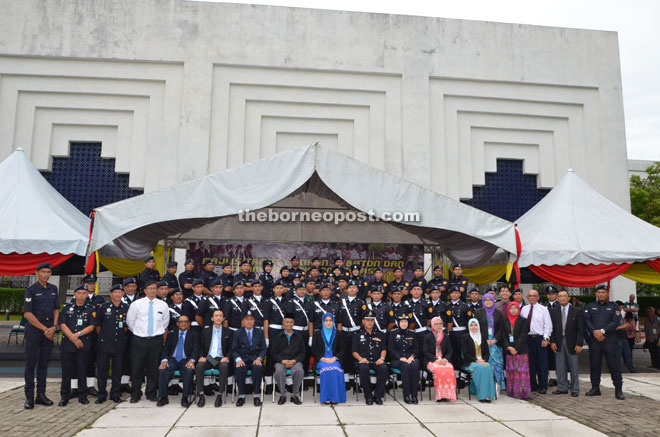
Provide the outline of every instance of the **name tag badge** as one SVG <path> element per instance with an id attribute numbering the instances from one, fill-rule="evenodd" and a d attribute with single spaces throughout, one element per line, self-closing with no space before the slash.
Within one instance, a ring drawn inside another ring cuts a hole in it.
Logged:
<path id="1" fill-rule="evenodd" d="M 513 335 L 509 335 L 509 341 L 510 343 L 514 343 L 514 337 Z"/>
<path id="2" fill-rule="evenodd" d="M 118 324 L 119 329 L 120 328 L 123 328 L 123 322 L 120 321 Z"/>
<path id="3" fill-rule="evenodd" d="M 491 336 L 493 335 L 493 329 L 489 327 L 488 330 L 488 335 Z"/>
<path id="4" fill-rule="evenodd" d="M 655 328 L 654 327 L 652 331 L 654 335 L 657 335 L 657 329 Z"/>
<path id="5" fill-rule="evenodd" d="M 83 325 L 83 321 L 82 319 L 78 319 L 77 322 L 77 326 L 81 326 Z"/>

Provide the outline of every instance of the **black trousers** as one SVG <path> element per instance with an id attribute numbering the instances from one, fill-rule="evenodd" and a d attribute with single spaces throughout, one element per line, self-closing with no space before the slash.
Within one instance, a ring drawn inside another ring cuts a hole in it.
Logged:
<path id="1" fill-rule="evenodd" d="M 388 368 L 386 364 L 377 365 L 373 362 L 368 364 L 360 363 L 356 364 L 357 371 L 359 374 L 360 385 L 364 391 L 365 400 L 371 400 L 374 398 L 383 398 L 385 394 L 385 390 L 388 376 Z M 372 385 L 370 379 L 370 370 L 374 370 L 376 374 L 376 381 L 375 386 Z"/>
<path id="2" fill-rule="evenodd" d="M 659 348 L 656 341 L 649 343 L 649 352 L 651 360 L 651 367 L 653 367 L 657 369 L 660 369 L 660 353 Z"/>
<path id="3" fill-rule="evenodd" d="M 168 358 L 168 367 L 158 370 L 158 387 L 159 399 L 168 399 L 168 385 L 175 371 L 179 371 L 183 379 L 183 386 L 182 399 L 187 398 L 190 394 L 195 373 L 195 369 L 186 367 L 186 365 L 190 360 L 186 358 L 179 361 L 172 357 Z"/>
<path id="4" fill-rule="evenodd" d="M 535 336 L 529 336 L 527 341 L 529 350 L 529 366 L 531 389 L 534 390 L 547 389 L 548 385 L 548 360 L 547 353 L 549 347 L 542 347 L 542 343 L 543 337 L 539 335 Z"/>
<path id="5" fill-rule="evenodd" d="M 62 377 L 60 394 L 63 399 L 69 399 L 71 395 L 71 378 L 77 378 L 78 382 L 78 398 L 81 399 L 87 397 L 88 389 L 86 382 L 86 375 L 89 351 L 86 351 L 77 349 L 75 352 L 60 352 L 62 369 Z"/>
<path id="6" fill-rule="evenodd" d="M 269 343 L 265 365 L 265 375 L 270 376 L 274 375 L 274 359 L 272 355 L 273 339 L 282 332 L 282 329 L 276 328 L 269 328 Z"/>
<path id="7" fill-rule="evenodd" d="M 146 372 L 146 384 L 145 393 L 148 398 L 156 397 L 157 391 L 158 368 L 160 361 L 160 357 L 163 345 L 163 340 L 161 335 L 151 337 L 143 337 L 133 336 L 130 349 L 132 370 L 131 368 L 132 390 L 131 397 L 136 398 L 140 398 L 142 382 Z"/>
<path id="8" fill-rule="evenodd" d="M 391 366 L 392 368 L 400 369 L 404 396 L 410 396 L 417 397 L 419 385 L 420 373 L 420 361 L 416 359 L 411 363 L 399 361 L 392 361 Z"/>
<path id="9" fill-rule="evenodd" d="M 88 360 L 86 374 L 87 377 L 96 377 L 96 365 L 98 352 L 97 345 L 97 335 L 95 331 L 90 332 L 90 350 L 88 356 Z"/>
<path id="10" fill-rule="evenodd" d="M 98 399 L 107 399 L 108 395 L 107 388 L 107 382 L 109 374 L 110 362 L 112 362 L 112 374 L 110 398 L 118 398 L 121 394 L 121 380 L 124 354 L 123 352 L 115 353 L 98 350 L 97 355 L 97 372 L 98 394 Z"/>
<path id="11" fill-rule="evenodd" d="M 263 378 L 263 365 L 254 365 L 252 361 L 245 361 L 245 365 L 240 367 L 235 367 L 235 376 L 238 387 L 239 395 L 245 395 L 245 389 L 247 373 L 248 369 L 252 371 L 252 376 L 253 393 L 255 396 L 259 396 L 261 392 L 261 386 Z"/>
<path id="12" fill-rule="evenodd" d="M 344 331 L 342 335 L 343 343 L 344 356 L 342 359 L 341 364 L 346 374 L 352 374 L 356 372 L 355 359 L 352 354 L 352 347 L 353 339 L 359 331 L 349 332 Z"/>
<path id="13" fill-rule="evenodd" d="M 53 345 L 53 341 L 48 339 L 41 330 L 34 327 L 28 323 L 25 328 L 24 341 L 26 358 L 24 375 L 25 383 L 24 389 L 26 398 L 34 398 L 35 384 L 35 366 L 37 369 L 37 395 L 45 395 L 46 388 L 47 368 L 51 356 Z"/>
<path id="14" fill-rule="evenodd" d="M 132 369 L 131 360 L 131 343 L 133 336 L 132 332 L 129 330 L 126 334 L 126 349 L 123 355 L 122 370 L 122 376 L 131 376 Z"/>
<path id="15" fill-rule="evenodd" d="M 602 358 L 604 354 L 610 372 L 613 384 L 617 388 L 622 388 L 621 357 L 618 350 L 617 340 L 615 336 L 611 336 L 607 337 L 601 342 L 591 335 L 588 340 L 589 347 L 590 369 L 590 376 L 592 387 L 599 387 L 601 379 L 602 365 Z"/>

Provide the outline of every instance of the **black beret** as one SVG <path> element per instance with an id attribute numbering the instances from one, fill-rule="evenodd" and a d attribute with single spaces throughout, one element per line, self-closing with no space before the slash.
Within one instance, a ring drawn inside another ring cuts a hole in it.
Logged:
<path id="1" fill-rule="evenodd" d="M 497 292 L 498 290 L 496 286 L 490 286 L 487 291 L 490 292 Z"/>
<path id="2" fill-rule="evenodd" d="M 374 273 L 378 271 L 382 272 L 382 269 L 380 267 L 376 267 L 378 268 L 375 268 Z"/>
<path id="3" fill-rule="evenodd" d="M 360 285 L 358 281 L 353 280 L 349 280 L 346 282 L 348 282 L 347 286 L 358 286 Z M 345 278 L 341 277 L 340 276 L 339 280 L 346 280 Z"/>
<path id="4" fill-rule="evenodd" d="M 177 267 L 178 265 L 179 264 L 175 261 L 171 261 L 167 263 L 167 266 L 168 268 L 173 267 Z"/>
<path id="5" fill-rule="evenodd" d="M 332 288 L 332 284 L 330 283 L 325 282 L 325 283 L 320 284 L 320 289 L 324 289 L 326 288 L 330 289 Z"/>
<path id="6" fill-rule="evenodd" d="M 83 291 L 88 292 L 87 288 L 83 285 L 79 285 L 81 286 L 76 287 L 74 291 L 74 293 L 80 290 L 85 290 Z"/>
<path id="7" fill-rule="evenodd" d="M 169 285 L 167 281 L 161 281 L 157 283 L 157 286 L 158 288 L 163 287 L 169 287 Z"/>
<path id="8" fill-rule="evenodd" d="M 460 293 L 460 287 L 459 287 L 455 285 L 451 287 L 450 287 L 449 291 L 450 293 L 454 291 L 459 291 Z"/>
<path id="9" fill-rule="evenodd" d="M 194 260 L 192 259 L 186 259 L 185 263 L 184 264 L 184 265 L 191 264 L 191 263 L 194 264 Z"/>
<path id="10" fill-rule="evenodd" d="M 224 269 L 226 267 L 231 267 L 231 263 L 227 262 L 223 263 L 221 267 Z"/>
<path id="11" fill-rule="evenodd" d="M 293 287 L 296 289 L 302 289 L 300 288 L 304 289 L 305 287 L 305 283 L 301 281 L 302 282 L 300 282 L 296 285 Z"/>
<path id="12" fill-rule="evenodd" d="M 145 263 L 150 261 L 155 260 L 154 256 L 149 256 L 145 258 L 144 261 Z"/>
<path id="13" fill-rule="evenodd" d="M 442 266 L 438 265 L 436 265 L 433 270 L 435 271 L 436 270 L 442 270 Z"/>
<path id="14" fill-rule="evenodd" d="M 458 263 L 454 265 L 453 268 L 457 268 L 457 267 L 461 268 L 463 267 L 461 263 Z"/>
<path id="15" fill-rule="evenodd" d="M 245 264 L 247 264 L 251 266 L 251 263 L 250 262 L 246 260 L 242 260 L 240 263 L 240 267 L 241 266 Z"/>
<path id="16" fill-rule="evenodd" d="M 399 266 L 395 267 L 393 271 L 395 272 L 398 271 L 402 271 L 404 270 L 400 267 Z"/>
<path id="17" fill-rule="evenodd" d="M 82 279 L 82 283 L 93 283 L 97 282 L 97 278 L 95 274 L 93 273 L 89 275 L 87 275 Z"/>
<path id="18" fill-rule="evenodd" d="M 422 270 L 422 271 L 424 270 L 423 267 L 418 265 L 419 266 L 416 266 L 414 270 L 416 271 L 417 270 Z"/>
<path id="19" fill-rule="evenodd" d="M 118 290 L 123 291 L 123 288 L 121 284 L 116 284 L 112 286 L 109 291 L 111 292 L 115 290 Z"/>
<path id="20" fill-rule="evenodd" d="M 343 259 L 340 257 L 334 257 L 332 262 L 335 263 L 337 263 L 335 262 Z"/>
<path id="21" fill-rule="evenodd" d="M 214 260 L 212 259 L 208 259 L 204 262 L 204 266 L 205 266 L 209 264 L 215 264 Z"/>
<path id="22" fill-rule="evenodd" d="M 513 290 L 512 294 L 519 293 L 517 292 L 523 293 L 523 290 L 521 288 L 517 288 Z"/>
<path id="23" fill-rule="evenodd" d="M 37 266 L 35 270 L 38 271 L 45 268 L 50 269 L 52 269 L 51 263 L 45 262 L 47 263 L 42 263 Z"/>
<path id="24" fill-rule="evenodd" d="M 391 289 L 391 293 L 400 292 L 402 292 L 404 287 L 402 286 L 395 286 Z"/>
<path id="25" fill-rule="evenodd" d="M 234 287 L 241 286 L 245 286 L 246 284 L 246 282 L 242 280 L 235 280 L 233 284 Z"/>
<path id="26" fill-rule="evenodd" d="M 291 261 L 296 260 L 300 260 L 300 258 L 296 255 L 295 255 L 290 259 Z"/>
<path id="27" fill-rule="evenodd" d="M 371 290 L 372 294 L 374 292 L 378 292 L 383 293 L 384 291 L 384 287 L 381 285 L 372 285 Z"/>
<path id="28" fill-rule="evenodd" d="M 210 286 L 213 287 L 219 285 L 223 285 L 223 283 L 222 279 L 218 278 L 216 278 L 211 281 Z"/>
<path id="29" fill-rule="evenodd" d="M 284 286 L 284 284 L 282 280 L 281 279 L 277 279 L 274 283 L 274 286 Z"/>
<path id="30" fill-rule="evenodd" d="M 199 278 L 195 278 L 192 283 L 192 286 L 200 285 L 198 284 L 204 285 L 204 281 L 203 280 Z"/>
<path id="31" fill-rule="evenodd" d="M 556 293 L 558 292 L 557 288 L 551 285 L 545 288 L 545 293 L 548 294 L 552 293 Z"/>
<path id="32" fill-rule="evenodd" d="M 432 284 L 427 288 L 427 292 L 435 291 L 439 291 L 440 289 L 440 287 L 436 284 Z"/>
<path id="33" fill-rule="evenodd" d="M 608 286 L 605 284 L 601 284 L 597 286 L 596 285 L 595 291 L 602 290 L 600 289 L 608 290 Z"/>
<path id="34" fill-rule="evenodd" d="M 250 282 L 250 285 L 254 286 L 255 285 L 261 285 L 263 286 L 262 282 L 259 279 L 255 279 Z"/>
<path id="35" fill-rule="evenodd" d="M 479 289 L 475 287 L 476 288 L 472 288 L 469 292 L 470 293 L 475 292 L 480 293 L 480 290 Z"/>
<path id="36" fill-rule="evenodd" d="M 264 260 L 262 263 L 262 268 L 264 268 L 268 265 L 273 266 L 273 262 L 270 260 Z"/>
<path id="37" fill-rule="evenodd" d="M 176 293 L 183 293 L 183 291 L 181 289 L 177 287 L 177 288 L 172 289 L 169 294 L 171 296 L 175 294 Z"/>
<path id="38" fill-rule="evenodd" d="M 123 285 L 124 287 L 130 284 L 137 284 L 136 278 L 130 277 L 128 278 L 127 278 L 123 281 Z"/>

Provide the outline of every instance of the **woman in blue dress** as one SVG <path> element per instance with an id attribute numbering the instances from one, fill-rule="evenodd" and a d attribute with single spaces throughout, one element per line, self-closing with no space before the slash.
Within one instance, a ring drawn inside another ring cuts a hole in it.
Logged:
<path id="1" fill-rule="evenodd" d="M 346 394 L 344 372 L 338 358 L 343 356 L 343 342 L 341 337 L 342 333 L 336 329 L 334 317 L 330 312 L 323 315 L 323 324 L 322 329 L 314 333 L 312 344 L 312 350 L 315 360 L 316 369 L 320 375 L 320 402 L 325 404 L 346 403 Z"/>
<path id="2" fill-rule="evenodd" d="M 476 394 L 479 401 L 489 403 L 496 398 L 495 378 L 493 370 L 488 362 L 490 355 L 487 339 L 487 335 L 481 331 L 479 323 L 477 319 L 473 318 L 468 321 L 468 335 L 464 335 L 462 341 L 463 364 L 465 369 L 472 374 L 472 381 L 476 389 Z"/>

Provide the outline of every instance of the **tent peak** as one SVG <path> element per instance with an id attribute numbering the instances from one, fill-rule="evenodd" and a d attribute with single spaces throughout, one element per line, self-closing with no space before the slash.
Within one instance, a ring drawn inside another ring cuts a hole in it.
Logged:
<path id="1" fill-rule="evenodd" d="M 16 151 L 19 151 L 24 152 L 24 149 L 23 148 L 19 146 L 19 147 L 16 148 Z"/>
<path id="2" fill-rule="evenodd" d="M 574 173 L 574 170 L 571 168 L 570 167 L 567 171 L 567 173 Z"/>

